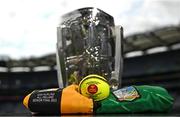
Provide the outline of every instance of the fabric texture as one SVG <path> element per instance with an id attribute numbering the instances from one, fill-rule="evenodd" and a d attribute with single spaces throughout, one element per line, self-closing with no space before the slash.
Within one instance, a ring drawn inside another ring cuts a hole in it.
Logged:
<path id="1" fill-rule="evenodd" d="M 78 86 L 76 85 L 71 85 L 63 89 L 55 88 L 57 89 L 50 89 L 40 90 L 36 90 L 26 96 L 23 101 L 24 106 L 30 110 L 32 112 L 36 114 L 40 113 L 45 114 L 78 114 L 82 113 L 87 114 L 92 114 L 93 112 L 93 100 L 82 95 L 78 92 Z"/>
<path id="2" fill-rule="evenodd" d="M 101 106 L 98 107 L 100 108 L 97 108 L 95 113 L 97 114 L 112 113 L 133 113 L 152 112 L 167 112 L 172 108 L 173 104 L 173 99 L 164 88 L 156 86 L 150 86 L 144 85 L 140 86 L 134 86 L 138 93 L 138 96 L 135 96 L 137 97 L 131 100 L 126 99 L 125 101 L 125 98 L 129 98 L 125 96 L 124 100 L 116 98 L 118 97 L 117 96 L 116 97 L 112 91 L 109 97 L 99 102 Z M 133 92 L 128 92 L 131 93 Z"/>
<path id="3" fill-rule="evenodd" d="M 166 89 L 156 86 L 140 85 L 142 86 L 131 86 L 119 89 L 115 91 L 111 91 L 109 96 L 105 99 L 100 101 L 93 101 L 93 100 L 82 95 L 78 92 L 78 86 L 76 85 L 71 85 L 63 89 L 57 89 L 35 90 L 24 98 L 23 103 L 31 112 L 47 114 L 81 114 L 112 114 L 125 113 L 129 113 L 160 112 L 167 112 L 171 110 L 173 105 L 173 98 L 169 94 Z"/>

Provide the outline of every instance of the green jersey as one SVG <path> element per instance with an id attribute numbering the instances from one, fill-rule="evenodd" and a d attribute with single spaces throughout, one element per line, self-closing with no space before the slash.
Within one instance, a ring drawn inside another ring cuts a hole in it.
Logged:
<path id="1" fill-rule="evenodd" d="M 96 107 L 95 112 L 96 114 L 113 113 L 132 113 L 151 112 L 168 112 L 172 107 L 173 103 L 173 99 L 164 88 L 156 86 L 153 86 L 144 85 L 140 86 L 131 86 L 127 87 L 114 91 L 110 93 L 109 97 L 101 101 L 97 102 L 99 106 Z"/>

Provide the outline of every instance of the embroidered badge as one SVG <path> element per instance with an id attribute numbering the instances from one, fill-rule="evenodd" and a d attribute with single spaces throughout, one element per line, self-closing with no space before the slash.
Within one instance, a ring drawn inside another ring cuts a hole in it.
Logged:
<path id="1" fill-rule="evenodd" d="M 137 98 L 140 97 L 140 96 L 137 91 L 133 86 L 128 86 L 130 87 L 126 87 L 115 91 L 112 93 L 117 97 L 119 101 L 132 101 Z"/>

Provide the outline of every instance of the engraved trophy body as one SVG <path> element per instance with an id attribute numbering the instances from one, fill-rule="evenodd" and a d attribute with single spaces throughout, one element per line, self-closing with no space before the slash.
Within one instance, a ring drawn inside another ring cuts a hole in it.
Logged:
<path id="1" fill-rule="evenodd" d="M 112 89 L 116 89 L 120 86 L 121 82 L 122 68 L 122 48 L 123 30 L 121 26 L 115 26 L 113 17 L 100 9 L 88 7 L 90 8 L 84 8 L 73 11 L 62 16 L 61 22 L 57 29 L 57 38 L 58 36 L 57 45 L 57 54 L 56 52 L 57 59 L 58 77 L 59 87 L 65 87 L 71 84 L 77 84 L 86 76 L 90 74 L 97 74 L 103 76 L 107 80 L 110 85 Z"/>

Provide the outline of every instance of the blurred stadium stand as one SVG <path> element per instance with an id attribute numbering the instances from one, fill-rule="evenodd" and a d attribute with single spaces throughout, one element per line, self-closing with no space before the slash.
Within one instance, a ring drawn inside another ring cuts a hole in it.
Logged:
<path id="1" fill-rule="evenodd" d="M 180 114 L 179 110 L 180 108 L 180 25 L 175 27 L 168 27 L 140 34 L 137 34 L 126 37 L 124 41 L 124 69 L 122 81 L 122 86 L 135 85 L 156 85 L 161 86 L 167 89 L 174 98 L 175 102 L 172 112 L 174 114 Z M 7 58 L 0 57 L 0 100 L 1 104 L 0 107 L 0 113 L 27 113 L 28 111 L 23 107 L 22 102 L 23 97 L 35 89 L 40 89 L 58 87 L 57 79 L 56 66 L 56 61 L 55 54 L 52 54 L 38 58 L 34 58 L 15 60 Z"/>

